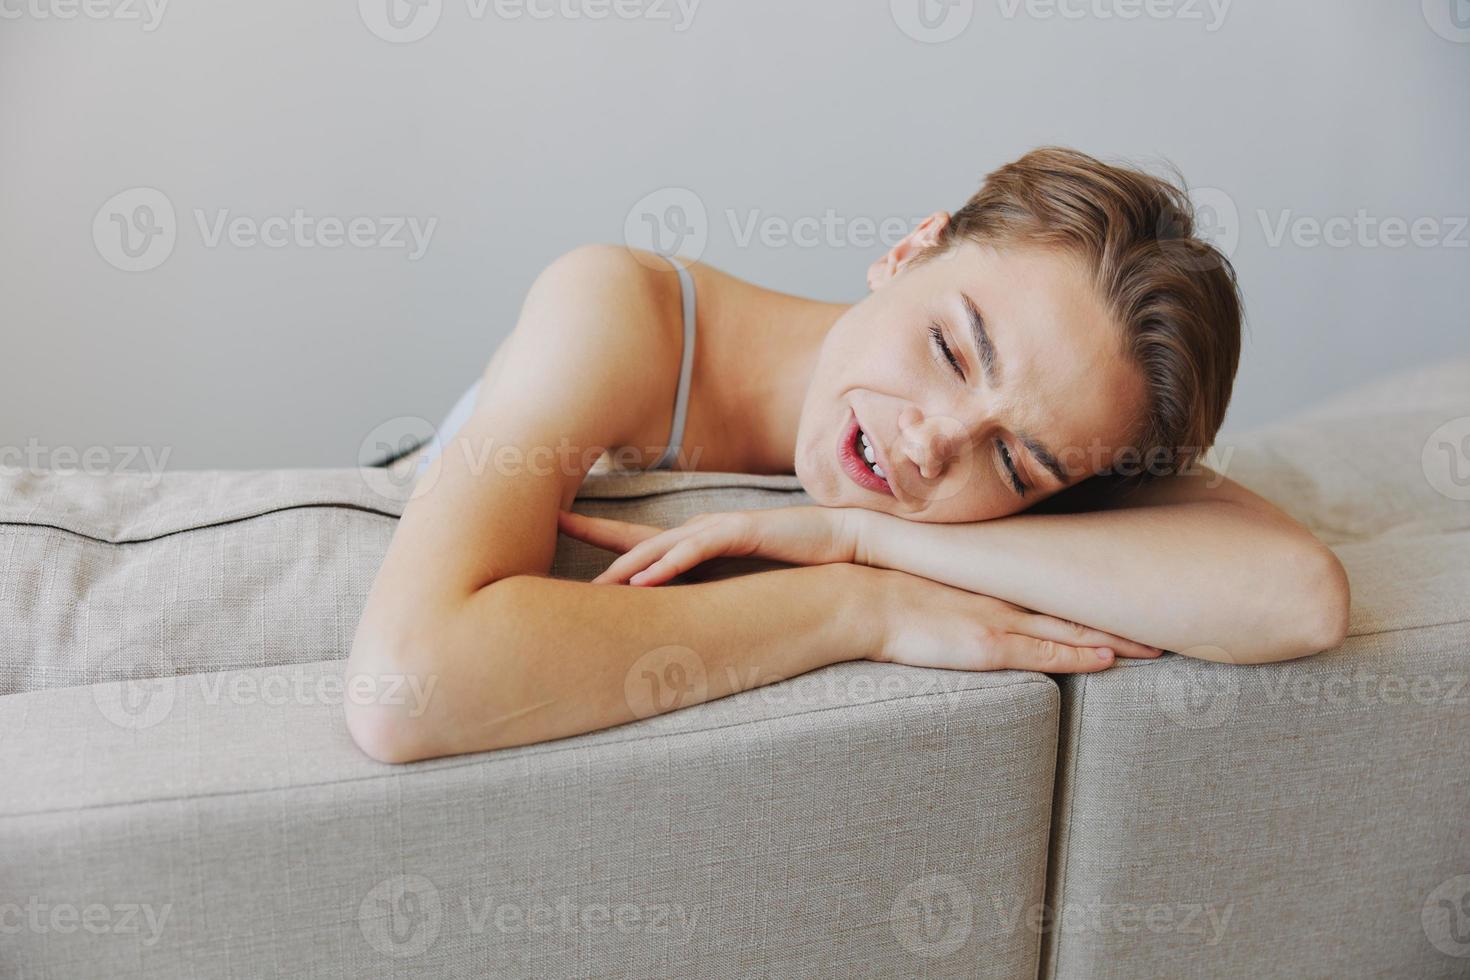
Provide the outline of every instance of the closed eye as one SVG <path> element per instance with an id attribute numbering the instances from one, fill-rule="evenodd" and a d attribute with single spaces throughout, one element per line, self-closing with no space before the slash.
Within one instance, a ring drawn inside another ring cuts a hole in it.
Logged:
<path id="1" fill-rule="evenodd" d="M 957 376 L 963 379 L 963 371 L 956 357 L 946 341 L 942 330 L 937 323 L 931 323 L 929 330 L 932 346 L 940 358 L 952 367 Z"/>
<path id="2" fill-rule="evenodd" d="M 937 323 L 931 323 L 929 330 L 932 347 L 939 359 L 949 364 L 957 376 L 964 379 L 964 372 L 953 352 L 946 341 L 942 330 Z M 1022 498 L 1027 494 L 1028 486 L 1021 478 L 1010 452 L 1003 441 L 996 440 L 998 457 L 1014 492 Z"/>
<path id="3" fill-rule="evenodd" d="M 1013 489 L 1018 496 L 1024 497 L 1028 489 L 1026 485 L 1021 479 L 1010 453 L 1004 442 L 997 440 L 996 444 L 999 457 L 1011 483 Z"/>

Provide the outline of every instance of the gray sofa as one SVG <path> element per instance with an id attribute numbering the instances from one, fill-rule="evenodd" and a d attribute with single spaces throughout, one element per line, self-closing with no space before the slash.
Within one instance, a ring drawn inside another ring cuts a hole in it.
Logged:
<path id="1" fill-rule="evenodd" d="M 0 470 L 0 907 L 0 975 L 22 977 L 801 977 L 1468 976 L 1470 959 L 1470 360 L 1395 375 L 1281 424 L 1226 443 L 1226 472 L 1304 520 L 1342 557 L 1354 585 L 1351 637 L 1338 649 L 1294 664 L 1237 668 L 1170 656 L 1081 677 L 961 673 L 853 663 L 611 730 L 542 745 L 395 767 L 368 760 L 345 733 L 340 660 L 409 488 L 384 470 L 83 475 Z M 806 503 L 794 477 L 665 473 L 592 475 L 576 509 L 667 526 L 703 511 Z M 590 579 L 611 556 L 563 538 L 553 574 Z"/>

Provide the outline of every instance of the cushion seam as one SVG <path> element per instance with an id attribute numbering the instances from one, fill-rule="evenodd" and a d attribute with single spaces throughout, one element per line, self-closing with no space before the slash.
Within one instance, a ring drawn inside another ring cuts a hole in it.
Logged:
<path id="1" fill-rule="evenodd" d="M 1076 781 L 1082 740 L 1078 736 L 1082 728 L 1088 674 L 1079 676 L 1074 722 L 1069 726 L 1066 759 L 1059 756 L 1057 763 L 1065 767 L 1066 824 L 1058 829 L 1064 838 L 1060 843 L 1059 854 L 1050 855 L 1058 864 L 1056 896 L 1048 895 L 1046 905 L 1052 909 L 1051 926 L 1057 930 L 1048 965 L 1050 979 L 1058 975 L 1063 936 L 1060 930 L 1059 911 L 1062 907 L 1067 885 L 1066 879 L 1070 863 L 1072 825 L 1076 804 Z M 1063 749 L 1059 742 L 1058 749 Z"/>
<path id="2" fill-rule="evenodd" d="M 56 531 L 104 544 L 121 546 L 148 543 L 185 533 L 208 530 L 282 513 L 299 510 L 340 510 L 363 513 L 395 520 L 401 519 L 401 512 L 342 501 L 322 501 L 293 503 L 233 516 L 206 520 L 145 535 L 106 537 L 95 531 L 84 530 L 44 521 L 0 519 L 0 527 L 33 528 Z M 686 487 L 632 495 L 601 497 L 596 496 L 578 497 L 577 501 L 633 501 L 674 494 L 688 494 L 726 490 L 730 487 Z M 795 494 L 801 491 L 793 489 L 758 487 L 743 488 L 765 493 Z"/>

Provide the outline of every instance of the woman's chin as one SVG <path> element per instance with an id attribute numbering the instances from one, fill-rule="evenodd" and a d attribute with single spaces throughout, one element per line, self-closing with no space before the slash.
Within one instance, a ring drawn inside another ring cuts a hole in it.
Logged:
<path id="1" fill-rule="evenodd" d="M 798 466 L 796 475 L 804 491 L 814 504 L 827 507 L 846 506 L 850 505 L 841 492 L 840 486 L 833 486 L 831 479 L 813 479 Z"/>

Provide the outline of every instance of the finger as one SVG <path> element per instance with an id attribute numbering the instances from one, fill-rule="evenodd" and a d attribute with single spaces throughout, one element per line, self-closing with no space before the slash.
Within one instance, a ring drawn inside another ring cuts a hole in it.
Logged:
<path id="1" fill-rule="evenodd" d="M 636 548 L 624 554 L 615 559 L 606 569 L 592 580 L 592 584 L 625 584 L 628 578 L 642 570 L 653 557 L 641 562 Z"/>
<path id="2" fill-rule="evenodd" d="M 679 541 L 662 556 L 643 570 L 630 577 L 629 585 L 659 585 L 715 556 L 716 550 L 709 538 L 702 536 L 692 536 Z"/>
<path id="3" fill-rule="evenodd" d="M 1151 659 L 1161 655 L 1161 650 L 1122 637 L 1067 620 L 1038 613 L 1030 613 L 1021 617 L 1017 628 L 1019 632 L 1040 638 L 1053 640 L 1074 646 L 1107 647 L 1113 650 L 1117 656 L 1135 659 Z"/>
<path id="4" fill-rule="evenodd" d="M 558 511 L 558 528 L 568 536 L 606 550 L 625 552 L 640 543 L 664 532 L 663 528 L 583 515 L 570 511 Z"/>
<path id="5" fill-rule="evenodd" d="M 593 584 L 624 583 L 632 576 L 647 568 L 659 559 L 682 537 L 689 532 L 683 527 L 663 532 L 636 545 L 614 561 L 607 569 L 593 580 Z"/>
<path id="6" fill-rule="evenodd" d="M 1061 674 L 1097 672 L 1112 666 L 1116 656 L 1110 647 L 1074 646 L 1063 642 L 1016 633 L 1010 633 L 1000 640 L 999 658 L 1003 666 L 1010 668 Z"/>
<path id="7" fill-rule="evenodd" d="M 609 580 L 618 581 L 627 580 L 629 584 L 658 584 L 708 559 L 729 553 L 735 531 L 742 525 L 738 522 L 707 519 L 709 515 L 704 515 L 636 546 L 611 566 L 604 574 Z M 640 577 L 637 583 L 632 582 L 632 577 L 647 571 L 688 540 L 699 544 L 680 549 L 675 561 L 666 563 L 653 578 Z"/>

